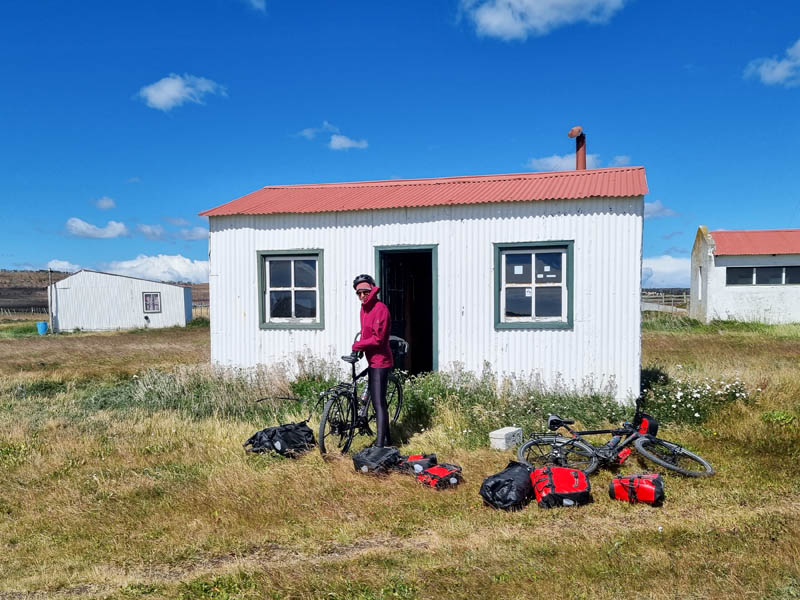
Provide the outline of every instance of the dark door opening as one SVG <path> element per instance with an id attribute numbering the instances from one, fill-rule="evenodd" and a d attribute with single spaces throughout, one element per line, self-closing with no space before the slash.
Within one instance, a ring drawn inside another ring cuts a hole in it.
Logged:
<path id="1" fill-rule="evenodd" d="M 405 339 L 409 344 L 409 352 L 403 365 L 395 365 L 413 374 L 434 370 L 434 312 L 435 282 L 433 276 L 434 253 L 432 249 L 418 250 L 379 250 L 379 285 L 381 289 L 381 299 L 388 306 L 392 319 L 392 329 L 391 334 Z"/>

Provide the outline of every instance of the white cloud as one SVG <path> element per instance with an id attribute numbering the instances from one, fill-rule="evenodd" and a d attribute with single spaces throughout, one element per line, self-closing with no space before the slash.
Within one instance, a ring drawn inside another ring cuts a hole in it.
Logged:
<path id="1" fill-rule="evenodd" d="M 538 171 L 560 171 L 575 170 L 576 164 L 575 152 L 564 155 L 559 155 L 555 154 L 548 157 L 536 158 L 530 159 L 527 166 L 533 170 Z M 599 154 L 587 154 L 587 168 L 591 169 L 600 167 Z"/>
<path id="2" fill-rule="evenodd" d="M 261 12 L 266 12 L 266 0 L 244 0 L 245 3 L 255 10 Z"/>
<path id="3" fill-rule="evenodd" d="M 167 233 L 164 227 L 160 225 L 155 225 L 141 224 L 137 226 L 137 231 L 144 235 L 147 239 L 154 240 L 162 240 L 167 237 Z"/>
<path id="4" fill-rule="evenodd" d="M 678 258 L 668 255 L 663 255 L 658 257 L 644 258 L 642 270 L 642 286 L 652 288 L 677 287 L 689 287 L 690 267 L 690 258 Z"/>
<path id="5" fill-rule="evenodd" d="M 137 176 L 135 176 L 128 178 L 125 183 L 132 184 L 136 184 L 141 183 L 141 178 Z"/>
<path id="6" fill-rule="evenodd" d="M 190 223 L 185 219 L 181 218 L 169 217 L 165 217 L 164 220 L 169 223 L 176 226 L 186 226 Z"/>
<path id="7" fill-rule="evenodd" d="M 208 229 L 198 226 L 189 229 L 183 229 L 179 231 L 177 235 L 180 239 L 187 240 L 197 240 L 208 239 Z"/>
<path id="8" fill-rule="evenodd" d="M 678 216 L 679 213 L 663 205 L 659 199 L 653 202 L 644 202 L 644 218 L 649 219 Z"/>
<path id="9" fill-rule="evenodd" d="M 55 271 L 68 272 L 74 272 L 80 270 L 81 266 L 70 262 L 58 259 L 54 259 L 47 262 L 47 267 Z"/>
<path id="10" fill-rule="evenodd" d="M 164 111 L 168 111 L 187 102 L 203 104 L 203 98 L 208 94 L 217 94 L 223 96 L 227 96 L 225 87 L 209 79 L 186 74 L 182 76 L 173 73 L 152 84 L 142 87 L 137 94 L 146 102 L 149 107 Z"/>
<path id="11" fill-rule="evenodd" d="M 101 228 L 86 222 L 76 217 L 72 217 L 66 221 L 66 228 L 69 234 L 79 237 L 94 238 L 114 238 L 127 235 L 129 231 L 123 222 L 109 221 L 105 227 Z"/>
<path id="12" fill-rule="evenodd" d="M 156 256 L 138 255 L 135 259 L 120 261 L 113 261 L 108 265 L 107 270 L 112 273 L 131 276 L 160 281 L 186 281 L 194 283 L 201 283 L 208 282 L 209 261 L 192 260 L 180 255 L 166 255 L 160 254 Z"/>
<path id="13" fill-rule="evenodd" d="M 745 78 L 757 78 L 766 85 L 782 85 L 786 87 L 795 87 L 800 85 L 800 39 L 786 50 L 785 57 L 780 59 L 776 57 L 755 59 L 749 62 L 744 72 Z"/>
<path id="14" fill-rule="evenodd" d="M 557 28 L 583 21 L 596 24 L 606 23 L 618 11 L 622 9 L 627 0 L 461 0 L 461 7 L 474 22 L 479 34 L 508 40 L 517 39 L 525 39 L 529 35 L 544 35 Z"/>
<path id="15" fill-rule="evenodd" d="M 98 209 L 105 210 L 111 209 L 116 207 L 115 201 L 111 198 L 107 196 L 104 196 L 96 200 L 95 205 Z"/>
<path id="16" fill-rule="evenodd" d="M 366 139 L 356 140 L 340 134 L 333 134 L 330 139 L 328 146 L 332 149 L 337 150 L 344 150 L 352 148 L 356 148 L 363 149 L 368 147 L 368 143 Z"/>
<path id="17" fill-rule="evenodd" d="M 617 155 L 613 157 L 613 158 L 610 164 L 611 167 L 626 166 L 631 163 L 631 157 L 627 155 Z"/>
<path id="18" fill-rule="evenodd" d="M 300 131 L 297 135 L 305 138 L 311 140 L 315 138 L 318 133 L 322 132 L 326 132 L 339 133 L 339 128 L 334 125 L 326 120 L 325 119 L 321 127 L 313 128 L 306 128 Z"/>

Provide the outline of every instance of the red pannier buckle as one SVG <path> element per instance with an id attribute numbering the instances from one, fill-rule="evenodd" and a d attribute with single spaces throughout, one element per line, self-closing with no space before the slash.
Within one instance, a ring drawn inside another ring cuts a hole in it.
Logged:
<path id="1" fill-rule="evenodd" d="M 531 475 L 536 501 L 541 508 L 551 508 L 561 506 L 571 506 L 585 504 L 591 501 L 591 488 L 588 478 L 584 472 L 577 469 L 562 467 L 548 467 L 537 468 Z"/>
<path id="2" fill-rule="evenodd" d="M 611 499 L 626 501 L 633 504 L 638 502 L 654 505 L 658 505 L 662 503 L 665 498 L 663 482 L 659 474 L 653 473 L 648 474 L 640 474 L 620 476 L 613 478 L 609 485 L 609 495 Z"/>
<path id="3" fill-rule="evenodd" d="M 444 463 L 442 463 L 424 470 L 417 475 L 417 480 L 425 486 L 437 489 L 442 489 L 454 487 L 463 481 L 461 473 L 462 470 L 460 466 Z"/>

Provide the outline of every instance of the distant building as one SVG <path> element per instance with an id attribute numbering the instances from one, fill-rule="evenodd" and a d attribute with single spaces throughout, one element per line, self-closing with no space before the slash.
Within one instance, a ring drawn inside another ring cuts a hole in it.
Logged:
<path id="1" fill-rule="evenodd" d="M 336 358 L 349 352 L 355 333 L 359 331 L 359 305 L 350 282 L 360 273 L 374 274 L 393 319 L 393 333 L 410 341 L 410 352 L 404 367 L 413 373 L 456 367 L 479 373 L 487 362 L 500 376 L 538 377 L 545 385 L 578 388 L 612 389 L 618 399 L 627 400 L 638 396 L 641 358 L 640 307 L 643 201 L 647 188 L 643 166 L 573 171 L 267 187 L 201 214 L 209 217 L 211 355 L 213 363 L 236 368 L 281 362 L 296 354 Z"/>
<path id="2" fill-rule="evenodd" d="M 88 270 L 82 270 L 48 287 L 54 332 L 78 329 L 92 331 L 124 329 L 184 326 L 191 320 L 192 306 L 192 291 L 189 287 Z"/>
<path id="3" fill-rule="evenodd" d="M 717 319 L 779 323 L 800 322 L 800 229 L 733 231 L 708 231 L 704 225 L 698 229 L 692 252 L 691 270 L 690 317 L 706 322 Z"/>

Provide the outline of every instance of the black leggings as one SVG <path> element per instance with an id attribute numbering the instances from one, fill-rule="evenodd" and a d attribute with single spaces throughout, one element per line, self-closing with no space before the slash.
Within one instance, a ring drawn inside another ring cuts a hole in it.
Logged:
<path id="1" fill-rule="evenodd" d="M 388 379 L 391 368 L 377 368 L 369 367 L 368 372 L 370 395 L 376 416 L 377 428 L 377 434 L 375 446 L 384 447 L 391 445 L 389 426 L 389 419 L 386 398 Z"/>

